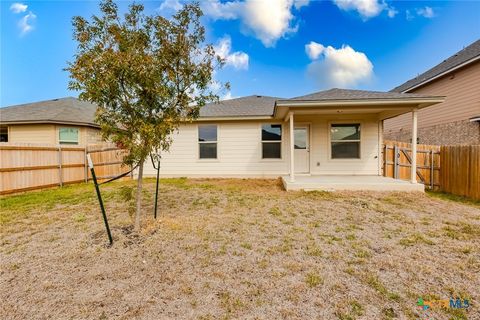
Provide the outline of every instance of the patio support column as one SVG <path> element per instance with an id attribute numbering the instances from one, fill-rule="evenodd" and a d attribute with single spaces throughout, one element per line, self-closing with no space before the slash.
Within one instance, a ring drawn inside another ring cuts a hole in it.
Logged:
<path id="1" fill-rule="evenodd" d="M 295 181 L 294 168 L 294 117 L 293 112 L 289 112 L 289 118 L 290 146 L 290 181 L 293 182 Z"/>
<path id="2" fill-rule="evenodd" d="M 417 169 L 417 119 L 418 115 L 417 114 L 418 112 L 416 108 L 412 110 L 412 141 L 411 146 L 412 151 L 411 172 L 411 183 L 417 183 L 416 175 Z"/>

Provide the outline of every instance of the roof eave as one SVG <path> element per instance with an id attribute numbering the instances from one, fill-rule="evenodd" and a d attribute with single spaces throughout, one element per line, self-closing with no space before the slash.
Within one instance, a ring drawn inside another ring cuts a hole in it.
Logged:
<path id="1" fill-rule="evenodd" d="M 473 57 L 473 58 L 462 63 L 439 74 L 435 76 L 425 80 L 420 83 L 408 88 L 401 91 L 399 92 L 406 93 L 407 93 L 415 89 L 425 85 L 452 72 L 453 72 L 470 64 L 480 60 L 480 55 Z M 398 86 L 401 87 L 402 85 Z"/>
<path id="2" fill-rule="evenodd" d="M 194 120 L 193 121 L 193 122 L 197 122 L 218 121 L 232 121 L 243 120 L 241 121 L 250 120 L 268 120 L 272 119 L 272 115 L 249 116 L 238 115 L 240 116 L 227 116 L 223 117 L 215 116 L 205 117 L 200 117 Z"/>
<path id="3" fill-rule="evenodd" d="M 471 122 L 480 122 L 480 116 L 476 116 L 471 118 L 468 120 Z"/>
<path id="4" fill-rule="evenodd" d="M 379 107 L 391 105 L 408 108 L 412 108 L 412 105 L 419 109 L 443 102 L 446 98 L 443 96 L 433 96 L 424 98 L 408 97 L 400 99 L 357 99 L 327 100 L 323 101 L 319 100 L 305 100 L 301 101 L 297 100 L 287 100 L 277 101 L 274 108 L 274 113 L 273 117 L 277 116 L 278 107 L 286 107 L 290 108 L 301 107 L 333 107 L 340 109 L 343 107 L 362 106 Z"/>
<path id="5" fill-rule="evenodd" d="M 380 98 L 376 99 L 348 99 L 326 100 L 278 100 L 275 105 L 275 107 L 280 106 L 294 107 L 299 106 L 303 107 L 308 106 L 336 106 L 340 105 L 344 106 L 361 105 L 376 105 L 409 104 L 439 103 L 445 101 L 445 96 L 434 96 L 430 97 L 423 98 L 419 97 L 408 97 L 399 99 L 395 98 L 389 99 Z"/>
<path id="6" fill-rule="evenodd" d="M 69 125 L 84 126 L 96 128 L 100 128 L 100 125 L 93 123 L 78 122 L 70 121 L 47 120 L 22 120 L 14 121 L 16 120 L 12 121 L 0 121 L 0 124 L 12 125 L 33 124 L 56 124 Z"/>

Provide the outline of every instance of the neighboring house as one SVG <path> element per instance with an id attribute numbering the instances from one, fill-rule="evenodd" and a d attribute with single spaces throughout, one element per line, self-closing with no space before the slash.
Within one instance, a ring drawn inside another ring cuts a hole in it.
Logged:
<path id="1" fill-rule="evenodd" d="M 344 176 L 331 183 L 347 183 L 356 181 L 354 176 L 370 176 L 360 181 L 354 188 L 361 189 L 370 189 L 382 174 L 382 126 L 384 120 L 418 109 L 422 109 L 444 101 L 444 97 L 428 94 L 416 94 L 335 89 L 331 89 L 304 96 L 288 99 L 260 96 L 250 96 L 209 104 L 201 109 L 199 118 L 195 122 L 181 125 L 173 140 L 170 150 L 162 155 L 161 175 L 165 177 L 282 177 L 287 189 L 314 189 L 319 186 L 319 181 L 305 181 L 306 177 L 322 176 L 321 182 L 329 179 L 327 175 Z M 145 175 L 155 175 L 155 170 L 148 160 L 145 170 Z M 413 174 L 412 179 L 413 184 L 403 181 L 407 185 L 416 185 L 416 178 Z M 416 117 L 411 117 L 412 122 L 416 122 Z"/>
<path id="2" fill-rule="evenodd" d="M 418 142 L 422 144 L 450 145 L 455 144 L 480 144 L 480 39 L 470 45 L 431 69 L 399 86 L 391 92 L 414 93 L 446 96 L 445 102 L 435 106 L 422 109 L 418 113 Z M 406 114 L 384 121 L 385 139 L 409 142 L 411 141 L 411 114 Z"/>
<path id="3" fill-rule="evenodd" d="M 92 104 L 71 97 L 0 108 L 0 142 L 19 143 L 48 144 L 59 144 L 78 145 L 82 146 L 87 144 L 102 143 L 99 127 L 94 121 L 96 107 Z"/>

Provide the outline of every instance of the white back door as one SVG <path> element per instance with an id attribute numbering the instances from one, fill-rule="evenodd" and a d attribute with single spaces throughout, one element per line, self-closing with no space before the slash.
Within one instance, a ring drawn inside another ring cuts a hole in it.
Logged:
<path id="1" fill-rule="evenodd" d="M 310 160 L 309 156 L 310 152 L 309 131 L 309 125 L 299 125 L 294 127 L 294 159 L 295 173 L 310 173 Z"/>

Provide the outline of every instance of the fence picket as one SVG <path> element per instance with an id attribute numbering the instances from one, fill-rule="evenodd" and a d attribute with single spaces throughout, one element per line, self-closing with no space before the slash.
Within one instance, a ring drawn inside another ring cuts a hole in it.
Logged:
<path id="1" fill-rule="evenodd" d="M 116 176 L 129 170 L 129 167 L 120 165 L 123 159 L 124 151 L 117 148 L 114 145 L 106 144 L 83 147 L 58 146 L 46 145 L 20 144 L 2 143 L 0 146 L 0 195 L 51 187 L 56 186 L 88 181 L 88 172 L 86 158 L 86 154 L 89 148 L 93 148 L 95 156 L 91 155 L 94 160 L 94 165 L 98 165 L 97 171 L 103 176 L 107 177 Z"/>

